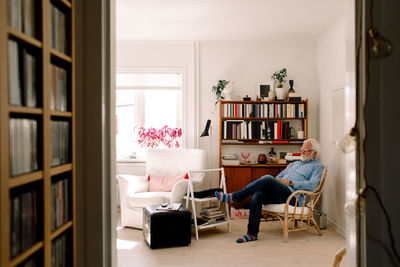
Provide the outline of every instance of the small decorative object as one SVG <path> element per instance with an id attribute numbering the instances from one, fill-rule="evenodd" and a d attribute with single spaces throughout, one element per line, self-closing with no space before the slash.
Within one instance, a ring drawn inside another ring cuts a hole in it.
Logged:
<path id="1" fill-rule="evenodd" d="M 288 91 L 286 96 L 286 100 L 289 101 L 290 95 L 295 94 L 295 90 L 293 88 L 294 80 L 289 80 L 289 83 L 290 87 Z"/>
<path id="2" fill-rule="evenodd" d="M 261 164 L 266 164 L 267 161 L 266 156 L 265 154 L 259 154 L 258 157 L 258 163 Z"/>
<path id="3" fill-rule="evenodd" d="M 302 125 L 301 126 L 300 124 L 299 129 L 297 133 L 297 138 L 299 139 L 303 139 L 304 137 L 304 133 Z"/>
<path id="4" fill-rule="evenodd" d="M 219 102 L 220 99 L 224 99 L 226 98 L 222 95 L 223 91 L 225 88 L 229 83 L 229 81 L 223 80 L 219 80 L 217 84 L 218 85 L 216 85 L 212 87 L 212 91 L 215 92 L 216 96 L 216 100 L 215 105 Z"/>
<path id="5" fill-rule="evenodd" d="M 275 91 L 276 89 L 276 94 L 277 100 L 284 100 L 285 95 L 283 85 L 284 82 L 286 82 L 287 72 L 286 68 L 284 68 L 279 71 L 276 71 L 270 78 L 274 80 L 276 86 Z"/>
<path id="6" fill-rule="evenodd" d="M 256 101 L 261 101 L 262 100 L 258 95 L 256 98 Z"/>
<path id="7" fill-rule="evenodd" d="M 246 160 L 249 158 L 250 154 L 250 152 L 241 152 L 241 156 L 243 157 L 244 161 L 244 163 L 248 163 L 251 161 Z"/>
<path id="8" fill-rule="evenodd" d="M 180 146 L 177 139 L 182 136 L 182 132 L 181 128 L 171 128 L 167 126 L 162 127 L 164 128 L 158 129 L 151 127 L 147 129 L 143 127 L 140 128 L 139 133 L 139 137 L 138 142 L 142 147 L 151 148 L 157 148 L 161 144 L 168 148 L 174 147 L 177 148 Z"/>
<path id="9" fill-rule="evenodd" d="M 251 96 L 250 98 L 247 94 L 244 98 L 243 96 L 243 100 L 246 101 L 251 101 Z"/>
<path id="10" fill-rule="evenodd" d="M 277 157 L 276 152 L 275 152 L 273 147 L 271 147 L 271 151 L 268 154 L 267 162 L 270 164 L 272 164 L 276 162 L 277 161 Z"/>

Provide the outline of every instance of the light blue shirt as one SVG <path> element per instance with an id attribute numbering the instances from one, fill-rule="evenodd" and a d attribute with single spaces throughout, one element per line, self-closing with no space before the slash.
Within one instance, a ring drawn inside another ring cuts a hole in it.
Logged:
<path id="1" fill-rule="evenodd" d="M 293 182 L 293 188 L 288 186 L 291 192 L 298 190 L 314 191 L 317 187 L 321 178 L 323 172 L 324 166 L 315 159 L 306 162 L 300 161 L 296 161 L 290 164 L 290 165 L 275 177 L 282 178 Z M 302 205 L 303 199 L 301 195 L 299 198 L 299 205 Z"/>

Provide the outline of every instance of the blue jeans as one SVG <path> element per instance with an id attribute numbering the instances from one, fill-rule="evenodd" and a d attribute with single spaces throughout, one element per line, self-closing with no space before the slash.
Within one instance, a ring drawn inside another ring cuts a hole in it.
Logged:
<path id="1" fill-rule="evenodd" d="M 287 199 L 290 195 L 292 193 L 288 187 L 280 182 L 274 177 L 270 175 L 266 175 L 249 184 L 245 187 L 239 191 L 232 193 L 232 201 L 239 202 L 243 200 L 252 193 L 250 204 L 250 213 L 248 225 L 248 231 L 247 233 L 257 237 L 259 230 L 260 221 L 261 217 L 262 205 L 271 204 L 277 204 L 286 203 Z M 295 199 L 292 199 L 290 204 L 295 206 Z"/>

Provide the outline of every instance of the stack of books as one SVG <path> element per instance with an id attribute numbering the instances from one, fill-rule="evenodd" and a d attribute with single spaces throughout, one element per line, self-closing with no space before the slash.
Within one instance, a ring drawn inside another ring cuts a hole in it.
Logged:
<path id="1" fill-rule="evenodd" d="M 225 219 L 225 213 L 221 210 L 220 210 L 218 206 L 213 206 L 209 207 L 203 208 L 200 214 L 203 218 L 214 221 L 220 221 Z"/>
<path id="2" fill-rule="evenodd" d="M 238 165 L 240 164 L 239 160 L 239 156 L 236 154 L 232 155 L 224 155 L 222 158 L 222 165 Z"/>

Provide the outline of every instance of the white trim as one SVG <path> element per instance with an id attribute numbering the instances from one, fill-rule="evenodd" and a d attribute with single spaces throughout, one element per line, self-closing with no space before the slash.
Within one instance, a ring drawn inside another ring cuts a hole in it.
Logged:
<path id="1" fill-rule="evenodd" d="M 116 90 L 184 90 L 183 85 L 182 87 L 170 86 L 116 86 Z"/>
<path id="2" fill-rule="evenodd" d="M 200 54 L 199 43 L 197 42 L 193 42 L 193 47 L 194 67 L 194 81 L 195 101 L 195 106 L 196 104 L 195 110 L 196 116 L 195 114 L 196 122 L 195 120 L 194 134 L 199 134 L 200 107 L 199 106 L 200 92 L 199 87 L 200 89 L 200 61 L 199 63 Z M 196 138 L 194 135 L 195 141 L 194 139 L 195 148 L 199 148 L 200 144 L 200 138 Z"/>
<path id="3" fill-rule="evenodd" d="M 346 238 L 346 231 L 341 227 L 335 223 L 335 222 L 328 218 L 328 227 L 332 228 L 335 232 L 339 233 L 343 238 Z"/>

